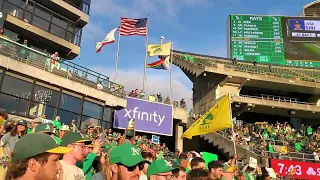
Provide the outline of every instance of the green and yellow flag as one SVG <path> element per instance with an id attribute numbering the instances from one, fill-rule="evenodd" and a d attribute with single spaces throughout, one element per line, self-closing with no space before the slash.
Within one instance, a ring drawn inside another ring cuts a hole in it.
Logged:
<path id="1" fill-rule="evenodd" d="M 232 119 L 230 110 L 231 108 L 230 107 L 229 94 L 228 94 L 223 97 L 207 112 L 197 120 L 183 133 L 182 138 L 185 138 L 192 139 L 193 136 L 201 135 L 210 133 L 232 127 Z"/>
<path id="2" fill-rule="evenodd" d="M 171 47 L 172 42 L 168 42 L 170 43 L 160 44 L 151 44 L 147 45 L 147 52 L 150 57 L 158 55 L 159 56 L 168 56 L 170 55 Z"/>

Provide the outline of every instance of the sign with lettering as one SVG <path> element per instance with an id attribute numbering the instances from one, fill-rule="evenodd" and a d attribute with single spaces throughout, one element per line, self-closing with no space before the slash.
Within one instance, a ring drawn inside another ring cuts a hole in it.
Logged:
<path id="1" fill-rule="evenodd" d="M 272 15 L 268 16 L 262 15 L 229 15 L 229 41 L 228 45 L 229 51 L 229 56 L 231 59 L 235 58 L 239 61 L 247 61 L 251 62 L 255 61 L 260 64 L 264 63 L 277 65 L 320 68 L 320 54 L 313 50 L 314 48 L 319 49 L 318 44 L 320 41 L 320 17 L 296 17 L 276 16 Z"/>
<path id="2" fill-rule="evenodd" d="M 127 97 L 127 106 L 124 108 L 115 112 L 113 126 L 115 128 L 124 129 L 128 127 L 128 123 L 130 119 L 135 119 L 135 131 L 161 135 L 172 136 L 173 124 L 173 109 L 171 105 L 161 103 L 151 102 L 134 98 Z"/>
<path id="3" fill-rule="evenodd" d="M 160 142 L 160 136 L 152 135 L 152 143 L 155 144 L 159 144 Z"/>

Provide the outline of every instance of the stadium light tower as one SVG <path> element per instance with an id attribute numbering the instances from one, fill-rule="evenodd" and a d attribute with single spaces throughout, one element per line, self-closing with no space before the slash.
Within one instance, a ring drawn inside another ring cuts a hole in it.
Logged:
<path id="1" fill-rule="evenodd" d="M 161 36 L 160 44 L 161 43 L 162 45 L 164 38 L 164 36 Z"/>

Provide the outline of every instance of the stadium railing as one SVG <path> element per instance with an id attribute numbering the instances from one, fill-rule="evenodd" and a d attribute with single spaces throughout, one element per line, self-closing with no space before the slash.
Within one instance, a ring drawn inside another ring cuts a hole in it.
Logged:
<path id="1" fill-rule="evenodd" d="M 0 36 L 0 54 L 11 58 L 18 61 L 26 64 L 52 73 L 82 84 L 86 85 L 90 87 L 95 88 L 122 98 L 126 97 L 125 96 L 124 90 L 123 86 L 110 81 L 108 77 L 96 72 L 81 66 L 68 61 L 60 62 L 56 62 L 53 66 L 52 59 L 49 55 L 31 48 L 22 45 L 9 39 Z M 103 87 L 99 89 L 99 85 Z"/>
<path id="2" fill-rule="evenodd" d="M 172 105 L 175 107 L 186 109 L 187 109 L 186 104 L 182 105 L 181 105 L 179 101 L 166 100 L 165 98 L 163 99 L 161 100 L 163 101 L 159 101 L 157 97 L 155 95 L 155 101 L 150 101 L 149 99 L 149 95 L 144 95 L 142 96 L 139 94 L 135 96 L 129 96 L 130 92 L 126 91 L 125 90 L 126 97 L 130 97 L 144 100 L 157 103 L 160 103 Z"/>
<path id="3" fill-rule="evenodd" d="M 197 54 L 178 51 L 175 50 L 173 54 L 174 59 L 184 60 L 197 66 L 202 68 L 206 66 L 220 68 L 224 68 L 231 69 L 235 71 L 249 73 L 253 74 L 257 74 L 283 78 L 294 80 L 299 80 L 311 82 L 320 82 L 320 72 L 313 69 L 306 69 L 282 66 L 273 65 L 270 69 L 269 65 L 263 64 L 259 64 L 255 65 L 251 62 L 241 62 L 237 61 L 235 64 L 231 59 L 212 56 L 203 55 Z M 188 55 L 192 56 L 191 60 L 187 58 Z"/>

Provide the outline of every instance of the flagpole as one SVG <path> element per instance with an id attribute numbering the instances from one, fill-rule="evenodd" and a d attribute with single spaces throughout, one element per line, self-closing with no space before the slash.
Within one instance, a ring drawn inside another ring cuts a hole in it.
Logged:
<path id="1" fill-rule="evenodd" d="M 234 127 L 233 119 L 232 114 L 232 109 L 230 99 L 231 99 L 230 94 L 228 94 L 229 98 L 229 102 L 230 106 L 229 104 L 230 112 L 231 121 L 232 127 L 231 125 L 232 132 L 233 142 L 234 150 L 234 154 L 236 154 L 237 153 L 236 146 L 235 136 Z"/>
<path id="2" fill-rule="evenodd" d="M 148 40 L 148 36 L 149 32 L 148 34 L 149 23 L 149 19 L 150 17 L 148 13 L 148 17 L 146 27 L 146 46 L 145 53 L 144 66 L 144 70 L 143 85 L 143 92 L 146 93 L 146 69 L 148 54 L 147 52 L 148 48 L 147 50 Z"/>
<path id="3" fill-rule="evenodd" d="M 119 58 L 120 44 L 120 36 L 121 38 L 120 34 L 121 22 L 118 30 L 118 39 L 117 48 L 116 55 L 115 68 L 115 72 L 114 81 L 116 84 L 118 72 L 118 62 Z"/>
<path id="4" fill-rule="evenodd" d="M 171 46 L 170 61 L 170 103 L 172 100 L 172 66 L 173 58 L 172 60 L 173 48 L 173 41 L 171 42 Z"/>

